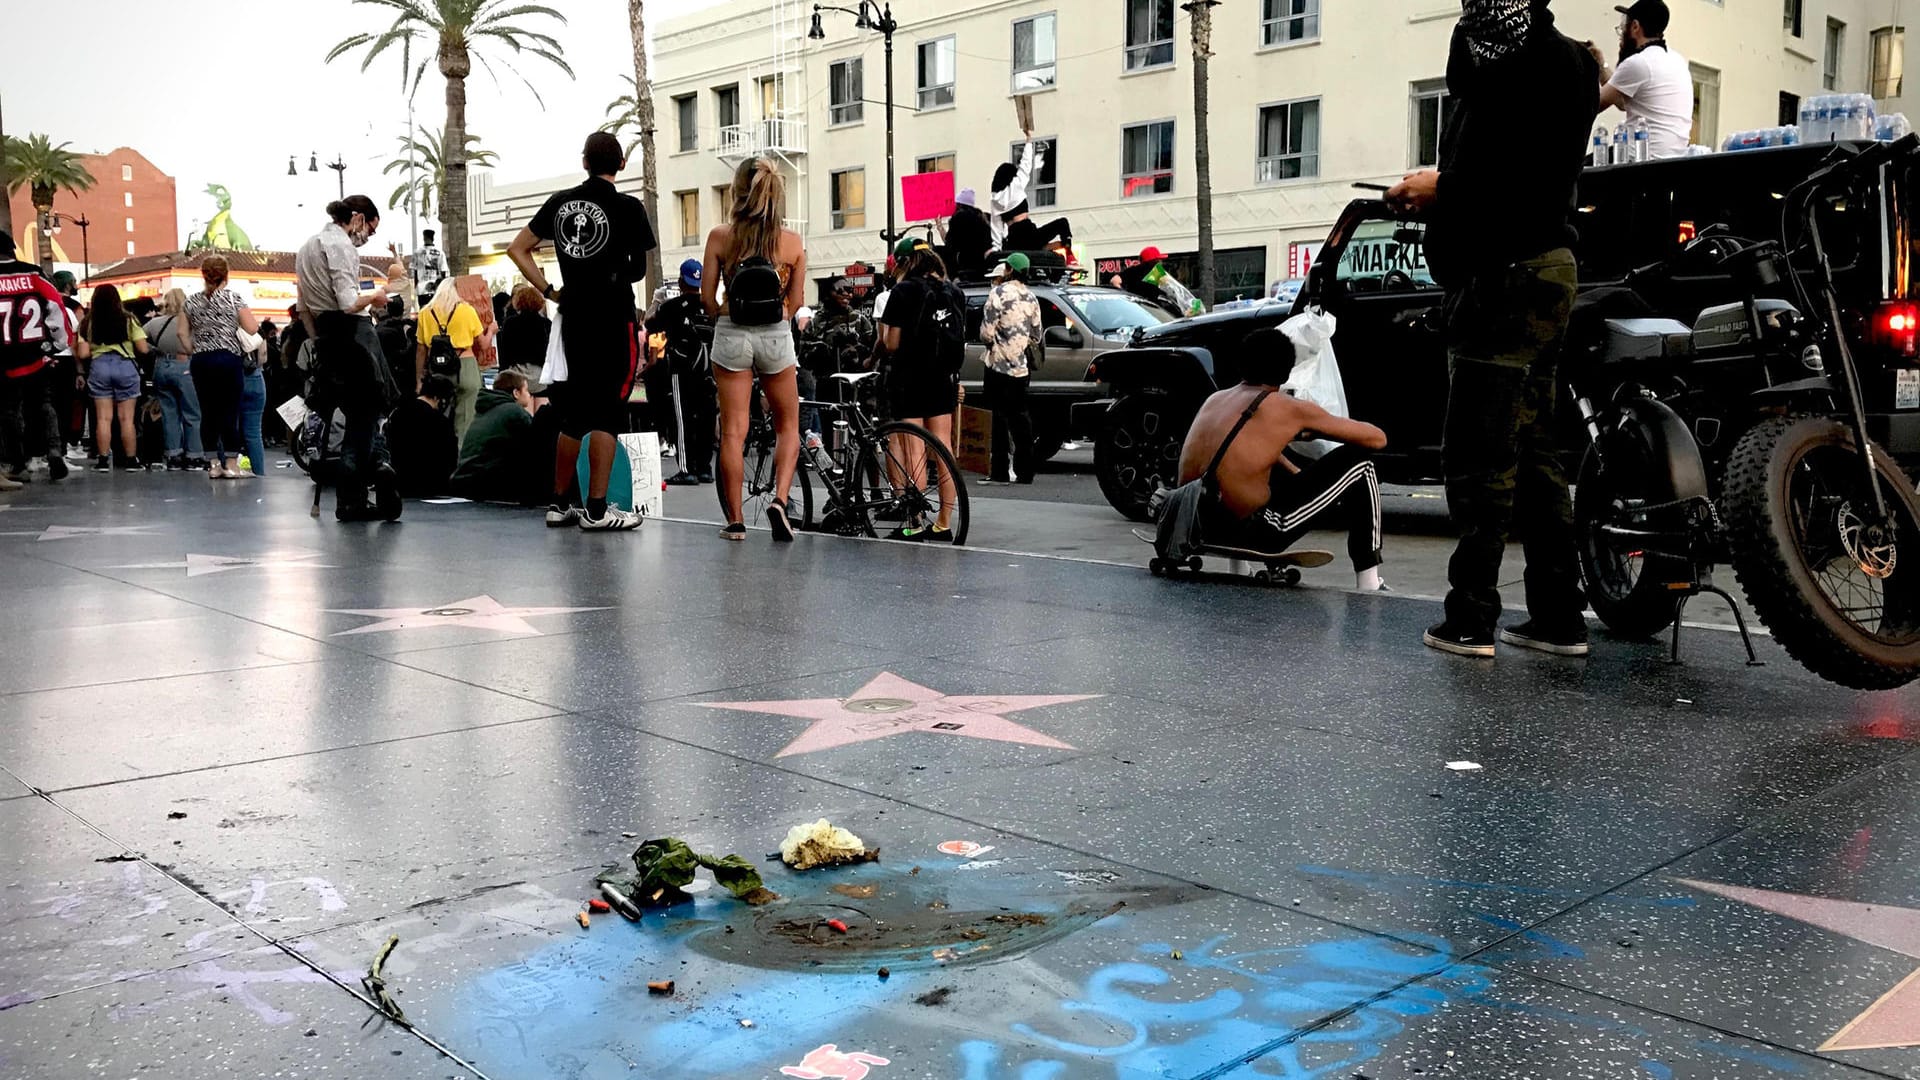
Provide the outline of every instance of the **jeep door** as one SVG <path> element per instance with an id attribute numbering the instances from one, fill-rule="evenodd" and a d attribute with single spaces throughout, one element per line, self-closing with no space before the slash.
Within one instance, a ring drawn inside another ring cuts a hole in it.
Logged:
<path id="1" fill-rule="evenodd" d="M 1399 480 L 1430 480 L 1439 478 L 1439 450 L 1448 392 L 1448 374 L 1442 329 L 1444 292 L 1428 274 L 1424 253 L 1424 224 L 1397 218 L 1383 201 L 1359 199 L 1346 208 L 1312 268 L 1293 310 L 1297 313 L 1318 305 L 1336 318 L 1334 346 L 1352 416 L 1384 429 L 1390 445 L 1378 457 L 1383 470 Z"/>

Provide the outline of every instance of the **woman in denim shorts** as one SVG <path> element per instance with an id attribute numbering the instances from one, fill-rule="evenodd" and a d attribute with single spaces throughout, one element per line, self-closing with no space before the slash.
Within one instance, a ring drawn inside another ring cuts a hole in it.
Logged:
<path id="1" fill-rule="evenodd" d="M 777 542 L 793 540 L 784 494 L 792 489 L 800 447 L 797 354 L 789 320 L 802 304 L 807 263 L 801 236 L 784 227 L 784 181 L 773 160 L 755 157 L 740 164 L 730 190 L 732 205 L 727 224 L 716 226 L 707 237 L 701 283 L 703 304 L 715 323 L 711 358 L 718 389 L 720 424 L 718 493 L 728 522 L 721 535 L 729 540 L 745 540 L 743 514 L 744 448 L 750 421 L 754 377 L 759 374 L 772 416 L 776 436 L 774 492 L 780 493 L 767 509 L 768 524 Z M 782 289 L 783 317 L 763 325 L 736 325 L 718 293 L 746 259 L 765 258 L 777 271 Z"/>
<path id="2" fill-rule="evenodd" d="M 84 322 L 75 355 L 85 366 L 85 385 L 94 403 L 94 428 L 97 453 L 95 472 L 111 471 L 111 436 L 116 427 L 121 435 L 122 467 L 128 471 L 144 471 L 144 467 L 137 457 L 134 422 L 135 404 L 142 391 L 142 376 L 134 357 L 148 355 L 149 349 L 143 328 L 126 312 L 116 287 L 104 285 L 94 290 L 91 309 Z"/>

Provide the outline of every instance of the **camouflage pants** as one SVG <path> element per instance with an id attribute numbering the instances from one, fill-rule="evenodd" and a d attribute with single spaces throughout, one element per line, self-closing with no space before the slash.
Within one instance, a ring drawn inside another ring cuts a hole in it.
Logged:
<path id="1" fill-rule="evenodd" d="M 1461 537 L 1449 564 L 1448 621 L 1467 629 L 1490 630 L 1502 611 L 1496 584 L 1509 533 L 1522 541 L 1526 557 L 1525 592 L 1530 616 L 1556 626 L 1579 619 L 1583 603 L 1579 588 L 1568 480 L 1553 443 L 1559 355 L 1576 290 L 1577 268 L 1571 251 L 1560 249 L 1501 268 L 1480 273 L 1447 296 L 1446 316 L 1450 385 L 1443 437 L 1443 468 L 1450 515 Z"/>

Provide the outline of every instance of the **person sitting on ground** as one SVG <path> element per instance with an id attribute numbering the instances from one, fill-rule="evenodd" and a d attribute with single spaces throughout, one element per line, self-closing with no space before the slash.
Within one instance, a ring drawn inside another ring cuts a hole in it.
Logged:
<path id="1" fill-rule="evenodd" d="M 545 470 L 533 446 L 536 408 L 524 375 L 510 371 L 498 374 L 492 388 L 481 391 L 476 406 L 476 416 L 460 446 L 459 462 L 453 473 L 452 488 L 457 495 L 478 500 L 530 503 L 541 498 Z"/>
<path id="2" fill-rule="evenodd" d="M 431 375 L 426 380 L 418 396 L 400 404 L 385 422 L 385 439 L 391 464 L 398 476 L 399 491 L 404 497 L 417 498 L 441 495 L 446 492 L 458 458 L 459 445 L 447 412 L 457 392 L 456 384 L 445 376 Z"/>
<path id="3" fill-rule="evenodd" d="M 1058 244 L 1064 252 L 1071 253 L 1072 229 L 1066 217 L 1057 218 L 1043 225 L 1035 225 L 1029 214 L 1028 192 L 1032 177 L 1044 167 L 1044 157 L 1028 132 L 1019 163 L 1007 162 L 999 166 L 994 175 L 990 206 L 994 215 L 990 220 L 995 248 L 1003 253 L 1014 251 L 1032 252 L 1045 250 L 1052 244 Z"/>
<path id="4" fill-rule="evenodd" d="M 1320 518 L 1329 517 L 1347 529 L 1358 589 L 1381 590 L 1382 528 L 1377 472 L 1367 452 L 1385 448 L 1386 434 L 1371 424 L 1332 415 L 1318 405 L 1277 391 L 1291 373 L 1296 351 L 1291 340 L 1276 327 L 1250 334 L 1244 344 L 1243 382 L 1210 395 L 1192 423 L 1181 452 L 1180 477 L 1182 485 L 1212 475 L 1199 521 L 1207 546 L 1272 556 L 1289 550 Z M 1345 443 L 1303 469 L 1287 457 L 1288 446 L 1302 437 L 1330 439 Z"/>

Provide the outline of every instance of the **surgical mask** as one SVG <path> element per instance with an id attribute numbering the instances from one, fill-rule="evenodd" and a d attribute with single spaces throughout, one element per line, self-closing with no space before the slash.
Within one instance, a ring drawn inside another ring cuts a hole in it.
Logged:
<path id="1" fill-rule="evenodd" d="M 355 247 L 362 247 L 371 239 L 372 231 L 362 220 L 357 224 L 350 224 L 346 231 Z"/>

